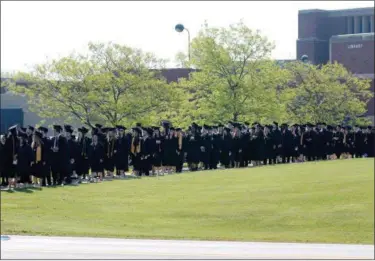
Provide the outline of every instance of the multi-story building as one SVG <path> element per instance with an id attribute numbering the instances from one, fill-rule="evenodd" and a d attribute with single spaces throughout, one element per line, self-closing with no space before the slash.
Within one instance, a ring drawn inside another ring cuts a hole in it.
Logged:
<path id="1" fill-rule="evenodd" d="M 329 62 L 337 62 L 342 64 L 350 71 L 359 77 L 372 79 L 372 91 L 374 91 L 374 15 L 374 8 L 357 8 L 359 9 L 336 10 L 332 11 L 322 10 L 300 10 L 298 18 L 297 59 L 306 54 L 309 58 L 309 61 L 314 64 L 323 64 Z M 374 123 L 374 98 L 369 102 L 367 116 L 371 118 Z"/>

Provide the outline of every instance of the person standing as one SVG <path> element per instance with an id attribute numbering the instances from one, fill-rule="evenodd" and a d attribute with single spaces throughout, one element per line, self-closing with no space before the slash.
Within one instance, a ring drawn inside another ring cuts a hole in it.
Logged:
<path id="1" fill-rule="evenodd" d="M 31 146 L 31 142 L 29 145 L 28 142 L 28 135 L 25 133 L 19 133 L 19 145 L 17 153 L 18 157 L 17 162 L 17 171 L 19 179 L 19 183 L 24 184 L 31 184 L 30 174 L 31 172 L 31 163 L 34 161 Z"/>
<path id="2" fill-rule="evenodd" d="M 126 172 L 129 171 L 129 152 L 130 152 L 128 136 L 125 135 L 125 130 L 127 129 L 123 126 L 117 125 L 119 126 L 116 126 L 118 132 L 118 136 L 115 142 L 114 157 L 116 170 L 118 175 L 119 174 L 121 177 L 125 177 Z"/>
<path id="3" fill-rule="evenodd" d="M 77 156 L 76 169 L 78 177 L 80 181 L 78 182 L 81 182 L 83 178 L 84 179 L 88 178 L 88 176 L 90 168 L 89 157 L 88 153 L 90 144 L 90 139 L 85 135 L 88 133 L 88 129 L 84 127 L 80 127 L 82 128 L 78 128 L 77 152 Z"/>
<path id="4" fill-rule="evenodd" d="M 98 136 L 99 134 L 97 129 L 93 129 L 92 132 L 92 142 L 89 147 L 88 154 L 91 170 L 91 174 L 90 181 L 95 182 L 102 179 L 104 170 L 104 165 L 105 151 L 101 143 L 99 143 L 99 138 Z"/>
<path id="5" fill-rule="evenodd" d="M 9 184 L 9 180 L 13 181 L 16 175 L 17 157 L 17 153 L 19 145 L 19 141 L 17 137 L 18 127 L 17 125 L 13 126 L 8 129 L 8 135 L 5 142 L 4 147 L 4 175 L 2 183 L 3 186 L 8 186 Z"/>

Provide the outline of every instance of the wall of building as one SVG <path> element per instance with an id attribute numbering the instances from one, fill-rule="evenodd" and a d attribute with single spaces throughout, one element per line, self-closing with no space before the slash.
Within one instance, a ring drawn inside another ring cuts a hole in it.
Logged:
<path id="1" fill-rule="evenodd" d="M 374 47 L 375 43 L 374 38 L 374 32 L 369 34 L 365 34 L 345 36 L 335 36 L 331 38 L 330 42 L 331 56 L 330 58 L 331 62 L 337 62 L 343 64 L 347 69 L 356 74 L 374 74 Z"/>

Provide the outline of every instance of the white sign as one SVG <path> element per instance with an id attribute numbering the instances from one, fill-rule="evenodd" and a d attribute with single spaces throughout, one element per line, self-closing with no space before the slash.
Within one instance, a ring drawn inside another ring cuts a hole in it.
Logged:
<path id="1" fill-rule="evenodd" d="M 348 49 L 359 49 L 363 47 L 363 44 L 350 44 L 349 46 L 348 44 Z"/>

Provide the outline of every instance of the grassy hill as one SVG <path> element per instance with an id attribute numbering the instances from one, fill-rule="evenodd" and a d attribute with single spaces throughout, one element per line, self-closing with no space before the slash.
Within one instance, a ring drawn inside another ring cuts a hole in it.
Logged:
<path id="1" fill-rule="evenodd" d="M 1 234 L 56 235 L 132 238 L 225 240 L 254 241 L 297 242 L 363 243 L 374 244 L 374 159 L 358 159 L 323 162 L 273 166 L 257 168 L 223 170 L 178 174 L 156 178 L 144 178 L 136 180 L 122 180 L 110 181 L 98 184 L 83 184 L 77 187 L 44 188 L 40 190 L 1 192 Z"/>

